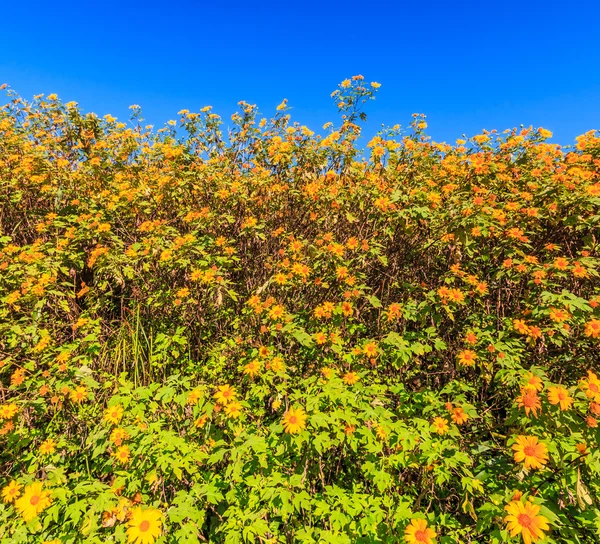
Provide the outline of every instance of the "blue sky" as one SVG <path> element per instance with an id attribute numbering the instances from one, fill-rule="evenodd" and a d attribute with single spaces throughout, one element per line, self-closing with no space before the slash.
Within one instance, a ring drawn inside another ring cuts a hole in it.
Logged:
<path id="1" fill-rule="evenodd" d="M 366 135 L 374 134 L 383 124 L 407 126 L 414 111 L 428 115 L 429 133 L 435 140 L 452 142 L 463 134 L 474 135 L 484 129 L 503 129 L 521 125 L 543 126 L 554 132 L 553 141 L 567 146 L 579 133 L 600 128 L 600 2 L 583 0 L 571 2 L 525 0 L 488 3 L 483 1 L 335 2 L 306 0 L 294 2 L 146 1 L 53 1 L 3 2 L 0 26 L 0 83 L 5 82 L 27 99 L 38 93 L 57 93 L 65 101 L 76 100 L 86 112 L 110 113 L 125 121 L 131 104 L 141 104 L 146 122 L 161 126 L 181 109 L 196 111 L 207 104 L 227 120 L 241 99 L 258 105 L 261 112 L 270 116 L 284 97 L 290 101 L 292 118 L 319 131 L 324 122 L 338 120 L 336 107 L 329 95 L 344 78 L 359 74 L 382 84 L 376 101 L 368 103 Z"/>

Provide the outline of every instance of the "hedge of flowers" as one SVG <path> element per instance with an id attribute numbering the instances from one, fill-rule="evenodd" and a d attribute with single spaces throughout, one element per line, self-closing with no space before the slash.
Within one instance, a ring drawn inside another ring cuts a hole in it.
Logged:
<path id="1" fill-rule="evenodd" d="M 485 132 L 450 144 L 431 141 L 424 116 L 416 113 L 409 128 L 386 127 L 368 142 L 360 139 L 365 106 L 380 86 L 357 76 L 342 82 L 332 95 L 342 118 L 318 134 L 292 120 L 285 100 L 271 118 L 262 118 L 255 105 L 239 102 L 239 111 L 225 121 L 206 107 L 197 112 L 182 111 L 161 130 L 145 125 L 136 105 L 128 121 L 82 113 L 77 104 L 41 94 L 28 103 L 10 90 L 0 114 L 0 542 L 91 543 L 301 542 L 308 543 L 588 543 L 600 541 L 600 134 L 590 130 L 568 148 L 547 142 L 552 133 L 540 127 Z"/>

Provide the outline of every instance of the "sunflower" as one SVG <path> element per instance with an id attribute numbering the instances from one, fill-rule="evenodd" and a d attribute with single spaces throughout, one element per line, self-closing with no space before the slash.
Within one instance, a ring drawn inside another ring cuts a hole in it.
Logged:
<path id="1" fill-rule="evenodd" d="M 343 377 L 343 381 L 348 385 L 352 385 L 358 382 L 360 379 L 359 375 L 355 372 L 347 372 Z"/>
<path id="2" fill-rule="evenodd" d="M 520 533 L 525 544 L 529 544 L 537 542 L 545 537 L 544 531 L 549 530 L 548 519 L 539 514 L 540 506 L 529 502 L 525 503 L 519 500 L 509 502 L 509 504 L 504 507 L 508 514 L 503 520 L 508 524 L 508 529 L 512 538 Z"/>
<path id="3" fill-rule="evenodd" d="M 235 388 L 227 384 L 219 386 L 218 385 L 217 392 L 213 395 L 217 402 L 222 404 L 226 404 L 231 401 L 235 399 L 237 394 Z"/>
<path id="4" fill-rule="evenodd" d="M 117 425 L 119 424 L 122 418 L 124 411 L 123 407 L 119 404 L 113 406 L 108 408 L 105 410 L 103 419 L 105 422 Z"/>
<path id="5" fill-rule="evenodd" d="M 0 406 L 0 420 L 11 419 L 18 411 L 18 407 L 15 403 L 4 404 L 4 405 Z"/>
<path id="6" fill-rule="evenodd" d="M 462 350 L 457 356 L 458 361 L 461 365 L 466 366 L 474 366 L 477 358 L 477 354 L 471 350 Z"/>
<path id="7" fill-rule="evenodd" d="M 440 435 L 442 435 L 446 434 L 449 430 L 449 426 L 447 420 L 441 417 L 435 417 L 432 423 L 432 427 L 435 432 Z"/>
<path id="8" fill-rule="evenodd" d="M 16 500 L 20 494 L 20 489 L 21 491 L 22 485 L 14 480 L 12 480 L 8 485 L 3 488 L 1 493 L 3 502 L 8 503 L 12 502 Z"/>
<path id="9" fill-rule="evenodd" d="M 132 510 L 130 518 L 128 522 L 127 535 L 128 543 L 133 544 L 153 544 L 156 539 L 160 534 L 162 530 L 162 513 L 159 509 L 137 507 Z"/>
<path id="10" fill-rule="evenodd" d="M 35 482 L 27 486 L 26 485 L 23 495 L 15 501 L 15 507 L 26 522 L 30 521 L 36 517 L 51 504 L 50 491 L 43 490 L 43 486 L 42 482 Z"/>
<path id="11" fill-rule="evenodd" d="M 39 448 L 39 452 L 43 455 L 48 455 L 53 454 L 56 448 L 56 441 L 51 438 L 50 438 L 42 442 L 42 443 Z"/>
<path id="12" fill-rule="evenodd" d="M 412 519 L 408 526 L 406 527 L 404 540 L 408 544 L 431 544 L 435 543 L 437 534 L 433 529 L 428 527 L 428 522 L 424 519 Z"/>
<path id="13" fill-rule="evenodd" d="M 291 434 L 295 434 L 300 432 L 305 429 L 306 425 L 306 414 L 301 407 L 295 409 L 293 408 L 288 409 L 284 414 L 282 422 L 284 426 L 285 432 Z"/>
<path id="14" fill-rule="evenodd" d="M 225 412 L 228 418 L 239 418 L 242 413 L 242 404 L 236 401 L 233 401 L 225 406 Z"/>
<path id="15" fill-rule="evenodd" d="M 112 455 L 122 464 L 126 464 L 129 460 L 131 456 L 129 447 L 127 445 L 123 445 L 123 446 L 118 447 L 116 451 Z"/>
<path id="16" fill-rule="evenodd" d="M 571 406 L 573 402 L 573 398 L 569 394 L 566 388 L 562 386 L 554 386 L 549 388 L 548 393 L 548 401 L 553 405 L 559 404 L 561 410 L 563 411 L 568 410 Z"/>
<path id="17" fill-rule="evenodd" d="M 519 435 L 511 448 L 515 451 L 514 456 L 514 460 L 517 462 L 523 462 L 526 469 L 532 468 L 535 469 L 541 468 L 548 462 L 548 451 L 547 447 L 543 442 L 539 442 L 536 436 L 527 436 Z"/>

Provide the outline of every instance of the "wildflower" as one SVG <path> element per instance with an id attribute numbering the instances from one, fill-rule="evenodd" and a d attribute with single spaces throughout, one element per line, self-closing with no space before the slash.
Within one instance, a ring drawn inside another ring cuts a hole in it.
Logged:
<path id="1" fill-rule="evenodd" d="M 127 541 L 131 544 L 153 544 L 156 539 L 160 536 L 162 529 L 162 513 L 159 509 L 136 507 L 131 511 L 131 516 L 127 524 Z"/>
<path id="2" fill-rule="evenodd" d="M 600 337 L 600 319 L 593 319 L 585 324 L 584 334 L 589 337 L 596 338 Z"/>
<path id="3" fill-rule="evenodd" d="M 228 418 L 239 418 L 242 413 L 242 404 L 236 401 L 233 401 L 228 403 L 225 407 L 225 412 Z"/>
<path id="4" fill-rule="evenodd" d="M 540 510 L 540 506 L 529 502 L 524 503 L 520 500 L 512 501 L 504 507 L 508 514 L 503 520 L 508 524 L 508 529 L 512 537 L 520 534 L 525 544 L 531 544 L 545 538 L 544 531 L 548 531 L 549 527 L 547 518 L 539 514 Z"/>
<path id="5" fill-rule="evenodd" d="M 26 486 L 22 496 L 15 501 L 15 507 L 26 522 L 30 521 L 36 517 L 51 504 L 50 492 L 46 490 L 43 490 L 43 482 L 35 482 L 27 486 Z"/>
<path id="6" fill-rule="evenodd" d="M 113 406 L 106 409 L 104 415 L 103 420 L 106 422 L 111 423 L 116 425 L 120 422 L 123 415 L 124 411 L 123 407 L 119 404 Z"/>
<path id="7" fill-rule="evenodd" d="M 461 365 L 466 366 L 474 366 L 477 358 L 477 354 L 471 350 L 462 350 L 457 356 L 458 361 Z"/>
<path id="8" fill-rule="evenodd" d="M 235 388 L 227 384 L 219 386 L 218 385 L 217 392 L 213 395 L 217 402 L 222 404 L 226 404 L 231 401 L 235 399 L 237 395 Z"/>
<path id="9" fill-rule="evenodd" d="M 528 389 L 533 389 L 537 391 L 541 391 L 544 387 L 542 379 L 530 372 L 525 375 L 525 383 L 522 387 Z"/>
<path id="10" fill-rule="evenodd" d="M 369 342 L 363 346 L 363 353 L 369 357 L 374 357 L 377 355 L 378 351 L 377 345 L 373 342 Z"/>
<path id="11" fill-rule="evenodd" d="M 187 399 L 187 404 L 193 406 L 197 404 L 199 399 L 203 396 L 203 392 L 200 388 L 196 388 L 190 392 Z"/>
<path id="12" fill-rule="evenodd" d="M 22 486 L 21 484 L 14 480 L 7 485 L 3 488 L 1 493 L 3 502 L 8 503 L 13 502 L 19 497 Z"/>
<path id="13" fill-rule="evenodd" d="M 457 407 L 453 409 L 452 408 L 451 418 L 456 425 L 461 425 L 466 422 L 469 418 L 469 415 L 465 413 L 463 408 L 461 407 Z"/>
<path id="14" fill-rule="evenodd" d="M 56 448 L 56 441 L 50 438 L 42 442 L 42 443 L 39 448 L 39 452 L 43 455 L 48 455 L 53 454 Z"/>
<path id="15" fill-rule="evenodd" d="M 130 460 L 131 454 L 129 447 L 126 444 L 117 448 L 113 455 L 118 462 L 122 464 L 126 464 Z"/>
<path id="16" fill-rule="evenodd" d="M 18 411 L 18 407 L 15 403 L 4 404 L 4 405 L 0 406 L 0 420 L 11 419 Z"/>
<path id="17" fill-rule="evenodd" d="M 360 380 L 360 376 L 355 372 L 350 372 L 346 373 L 343 377 L 343 381 L 348 385 L 353 385 L 359 381 Z"/>
<path id="18" fill-rule="evenodd" d="M 407 544 L 435 544 L 437 535 L 433 529 L 428 527 L 428 522 L 424 519 L 412 519 L 407 527 L 406 526 L 404 539 Z"/>
<path id="19" fill-rule="evenodd" d="M 521 391 L 521 395 L 517 399 L 518 407 L 520 408 L 524 407 L 526 415 L 529 416 L 530 412 L 533 412 L 534 417 L 537 417 L 538 410 L 541 409 L 541 403 L 536 390 L 531 388 L 524 388 Z"/>
<path id="20" fill-rule="evenodd" d="M 243 369 L 243 373 L 250 376 L 251 377 L 253 377 L 259 373 L 260 369 L 260 361 L 256 359 L 246 364 Z"/>
<path id="21" fill-rule="evenodd" d="M 291 408 L 286 411 L 283 417 L 282 422 L 284 426 L 285 432 L 291 434 L 295 434 L 300 432 L 305 429 L 306 425 L 306 414 L 301 406 L 297 409 Z"/>
<path id="22" fill-rule="evenodd" d="M 124 440 L 125 440 L 130 437 L 129 436 L 126 430 L 121 428 L 116 428 L 111 432 L 110 436 L 110 440 L 117 446 L 120 446 Z"/>
<path id="23" fill-rule="evenodd" d="M 538 440 L 536 436 L 527 436 L 519 435 L 512 447 L 515 453 L 514 454 L 514 460 L 517 462 L 523 462 L 526 469 L 532 468 L 535 469 L 541 468 L 548 462 L 548 451 L 546 445 Z"/>
<path id="24" fill-rule="evenodd" d="M 444 435 L 445 434 L 449 431 L 449 427 L 448 423 L 445 418 L 439 417 L 435 417 L 432 423 L 432 427 L 435 432 L 440 435 Z"/>
<path id="25" fill-rule="evenodd" d="M 84 386 L 78 386 L 75 390 L 71 391 L 70 396 L 71 400 L 76 403 L 81 403 L 86 399 L 87 395 L 87 388 Z"/>
<path id="26" fill-rule="evenodd" d="M 582 380 L 580 385 L 582 389 L 585 393 L 588 398 L 596 402 L 600 402 L 600 380 L 596 374 L 592 371 L 588 371 L 588 377 Z"/>
<path id="27" fill-rule="evenodd" d="M 569 394 L 567 390 L 562 386 L 553 386 L 548 388 L 548 401 L 553 405 L 559 404 L 562 411 L 568 410 L 571 406 L 573 402 L 573 398 Z"/>

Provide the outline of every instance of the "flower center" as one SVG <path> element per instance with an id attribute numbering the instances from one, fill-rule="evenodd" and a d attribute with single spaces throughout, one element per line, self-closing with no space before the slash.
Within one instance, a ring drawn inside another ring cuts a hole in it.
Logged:
<path id="1" fill-rule="evenodd" d="M 526 456 L 536 456 L 536 448 L 533 446 L 526 446 L 523 451 Z"/>
<path id="2" fill-rule="evenodd" d="M 593 383 L 589 383 L 589 387 L 588 385 L 589 390 L 590 390 L 594 392 L 599 392 L 600 390 L 597 384 Z"/>
<path id="3" fill-rule="evenodd" d="M 530 516 L 524 513 L 519 515 L 518 519 L 519 523 L 522 527 L 527 529 L 531 527 L 532 525 L 532 520 Z"/>
<path id="4" fill-rule="evenodd" d="M 290 416 L 288 420 L 290 424 L 295 425 L 297 422 L 297 417 L 295 416 Z"/>
<path id="5" fill-rule="evenodd" d="M 33 495 L 30 499 L 30 503 L 32 506 L 36 506 L 39 502 L 40 500 L 40 496 L 38 495 Z"/>
<path id="6" fill-rule="evenodd" d="M 419 542 L 423 542 L 423 543 L 427 541 L 427 536 L 424 530 L 419 530 L 415 532 L 415 539 Z"/>
<path id="7" fill-rule="evenodd" d="M 143 520 L 140 525 L 139 528 L 139 529 L 141 532 L 145 532 L 149 530 L 150 524 L 148 520 Z"/>

